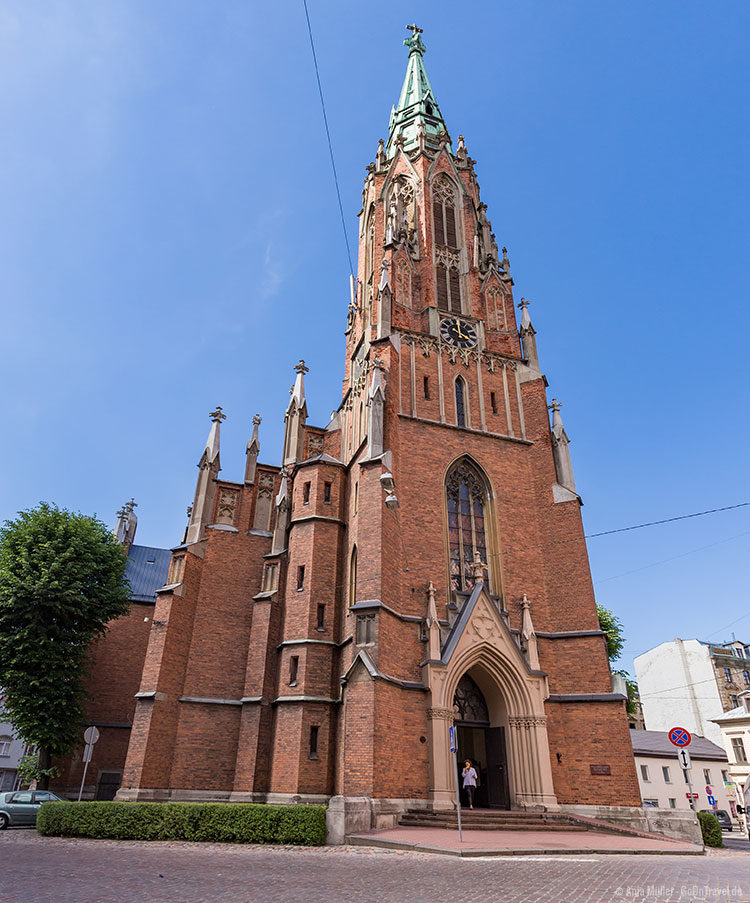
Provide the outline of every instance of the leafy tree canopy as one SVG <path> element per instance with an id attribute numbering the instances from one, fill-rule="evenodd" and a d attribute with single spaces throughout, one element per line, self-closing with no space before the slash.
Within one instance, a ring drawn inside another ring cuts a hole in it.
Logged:
<path id="1" fill-rule="evenodd" d="M 623 626 L 618 617 L 614 615 L 612 611 L 597 603 L 597 611 L 600 628 L 606 635 L 607 653 L 611 664 L 618 659 L 624 646 Z"/>
<path id="2" fill-rule="evenodd" d="M 51 756 L 68 754 L 76 744 L 85 715 L 84 705 L 87 695 L 84 683 L 91 641 L 104 634 L 108 622 L 128 612 L 130 591 L 125 579 L 126 553 L 103 522 L 42 502 L 38 507 L 20 513 L 0 528 L 0 682 L 5 694 L 5 708 L 20 736 L 40 749 L 40 766 L 49 768 Z"/>

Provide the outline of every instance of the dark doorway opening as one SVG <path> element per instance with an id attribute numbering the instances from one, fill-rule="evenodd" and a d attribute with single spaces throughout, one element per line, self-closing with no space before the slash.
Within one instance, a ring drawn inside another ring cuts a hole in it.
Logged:
<path id="1" fill-rule="evenodd" d="M 494 727 L 490 725 L 489 714 L 483 694 L 476 684 L 467 674 L 459 682 L 454 699 L 455 722 L 457 729 L 459 773 L 459 779 L 462 786 L 463 763 L 468 759 L 472 762 L 478 775 L 478 784 L 475 793 L 474 807 L 510 809 L 510 800 L 504 727 Z M 467 806 L 467 799 L 462 789 L 462 804 Z"/>
<path id="2" fill-rule="evenodd" d="M 121 772 L 104 771 L 100 773 L 95 799 L 102 801 L 113 801 L 120 786 L 122 774 Z"/>

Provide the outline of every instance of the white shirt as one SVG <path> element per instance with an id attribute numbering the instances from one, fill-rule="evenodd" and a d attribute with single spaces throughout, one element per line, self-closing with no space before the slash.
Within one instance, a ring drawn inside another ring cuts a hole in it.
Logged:
<path id="1" fill-rule="evenodd" d="M 471 786 L 476 787 L 477 785 L 476 780 L 478 775 L 472 765 L 468 769 L 466 767 L 463 772 L 463 787 Z"/>

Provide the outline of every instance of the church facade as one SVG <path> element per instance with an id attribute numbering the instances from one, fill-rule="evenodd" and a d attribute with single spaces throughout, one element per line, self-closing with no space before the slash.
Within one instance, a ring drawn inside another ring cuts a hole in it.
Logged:
<path id="1" fill-rule="evenodd" d="M 479 805 L 517 809 L 569 805 L 640 806 L 623 695 L 613 692 L 604 636 L 599 628 L 576 486 L 558 402 L 549 402 L 526 301 L 516 306 L 507 252 L 498 248 L 463 137 L 452 143 L 424 67 L 422 34 L 413 27 L 402 94 L 365 179 L 359 223 L 359 264 L 347 317 L 343 397 L 326 427 L 307 423 L 305 364 L 300 361 L 287 412 L 282 460 L 270 466 L 259 461 L 259 417 L 247 446 L 244 479 L 236 482 L 220 476 L 221 408 L 213 412 L 184 543 L 173 550 L 168 583 L 158 591 L 119 798 L 291 802 L 336 800 L 352 823 L 380 825 L 408 807 L 450 808 L 456 797 L 448 727 L 456 724 L 459 758 L 472 758 L 480 775 Z"/>

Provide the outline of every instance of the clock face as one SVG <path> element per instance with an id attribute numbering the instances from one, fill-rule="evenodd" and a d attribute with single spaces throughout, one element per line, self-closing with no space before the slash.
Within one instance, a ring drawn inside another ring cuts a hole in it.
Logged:
<path id="1" fill-rule="evenodd" d="M 440 326 L 440 332 L 442 339 L 446 342 L 461 348 L 467 348 L 474 347 L 477 342 L 477 335 L 475 327 L 471 324 L 457 318 L 449 317 L 442 320 Z"/>

